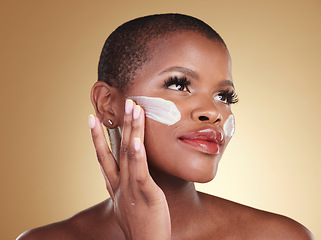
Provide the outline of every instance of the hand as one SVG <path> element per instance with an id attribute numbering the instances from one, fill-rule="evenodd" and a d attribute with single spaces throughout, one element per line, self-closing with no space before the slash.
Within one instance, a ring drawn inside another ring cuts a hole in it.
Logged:
<path id="1" fill-rule="evenodd" d="M 144 111 L 140 106 L 135 104 L 132 100 L 128 99 L 125 104 L 124 125 L 123 129 L 119 160 L 119 165 L 114 158 L 109 148 L 101 125 L 99 119 L 91 115 L 89 119 L 91 129 L 92 137 L 96 151 L 106 183 L 107 189 L 113 201 L 115 215 L 118 222 L 125 235 L 126 239 L 136 240 L 164 240 L 171 239 L 171 231 L 170 216 L 166 199 L 164 193 L 153 180 L 149 173 L 144 145 Z"/>

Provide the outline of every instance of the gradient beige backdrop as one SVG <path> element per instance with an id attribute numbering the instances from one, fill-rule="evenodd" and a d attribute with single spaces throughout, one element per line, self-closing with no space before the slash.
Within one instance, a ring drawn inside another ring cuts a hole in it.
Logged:
<path id="1" fill-rule="evenodd" d="M 224 38 L 231 52 L 235 85 L 241 101 L 233 107 L 237 122 L 237 131 L 221 162 L 217 178 L 210 183 L 197 186 L 201 190 L 254 207 L 283 214 L 295 219 L 309 228 L 317 238 L 321 238 L 321 192 L 320 124 L 321 108 L 319 103 L 321 82 L 321 2 L 317 0 L 259 1 L 239 0 L 215 1 L 164 0 L 159 2 L 143 1 L 85 1 L 73 0 L 45 1 L 41 0 L 15 1 L 1 1 L 1 133 L 1 239 L 13 239 L 25 230 L 66 218 L 77 212 L 105 199 L 107 195 L 97 162 L 88 127 L 87 116 L 93 112 L 89 97 L 91 86 L 96 81 L 98 57 L 105 39 L 114 28 L 132 18 L 152 13 L 173 12 L 186 13 L 203 19 L 217 30 Z"/>

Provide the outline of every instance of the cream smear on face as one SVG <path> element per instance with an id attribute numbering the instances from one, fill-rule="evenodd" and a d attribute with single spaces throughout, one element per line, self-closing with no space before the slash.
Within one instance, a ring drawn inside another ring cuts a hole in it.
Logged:
<path id="1" fill-rule="evenodd" d="M 223 127 L 224 132 L 227 137 L 232 137 L 234 133 L 235 129 L 235 123 L 234 116 L 232 113 L 227 119 L 224 124 Z"/>
<path id="2" fill-rule="evenodd" d="M 160 98 L 153 97 L 139 96 L 128 97 L 134 101 L 144 109 L 146 116 L 147 117 L 161 123 L 168 125 L 172 125 L 179 121 L 181 119 L 181 115 L 175 104 L 171 101 Z"/>

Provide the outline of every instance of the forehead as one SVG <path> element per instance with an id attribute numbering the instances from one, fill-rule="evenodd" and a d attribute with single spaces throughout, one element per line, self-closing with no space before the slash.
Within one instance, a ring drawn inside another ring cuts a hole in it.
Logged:
<path id="1" fill-rule="evenodd" d="M 231 80 L 231 63 L 229 53 L 225 45 L 219 41 L 214 39 L 209 39 L 198 33 L 187 31 L 185 32 L 170 33 L 150 43 L 148 53 L 148 60 L 143 65 L 141 69 L 137 72 L 137 76 L 144 77 L 144 75 L 163 71 L 165 69 L 175 66 L 187 68 L 200 74 L 204 74 L 206 71 L 213 70 L 217 73 L 220 73 Z"/>

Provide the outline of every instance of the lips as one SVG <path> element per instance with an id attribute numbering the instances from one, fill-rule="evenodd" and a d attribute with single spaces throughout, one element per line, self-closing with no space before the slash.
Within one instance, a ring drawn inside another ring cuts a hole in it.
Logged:
<path id="1" fill-rule="evenodd" d="M 222 144 L 223 140 L 223 136 L 221 132 L 215 129 L 207 128 L 196 131 L 185 133 L 178 138 L 180 142 L 181 142 L 194 149 L 201 152 L 209 154 L 218 154 L 220 151 L 220 147 Z"/>

